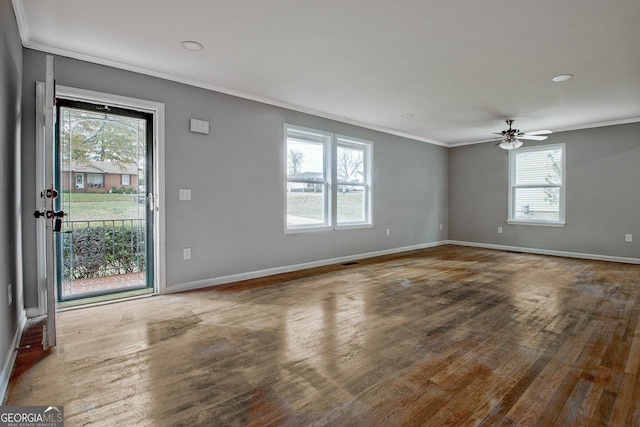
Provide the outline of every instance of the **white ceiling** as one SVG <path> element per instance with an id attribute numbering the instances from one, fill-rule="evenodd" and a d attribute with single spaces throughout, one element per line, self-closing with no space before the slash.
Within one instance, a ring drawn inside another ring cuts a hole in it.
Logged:
<path id="1" fill-rule="evenodd" d="M 516 118 L 514 126 L 524 131 L 547 129 L 555 131 L 640 121 L 640 0 L 321 0 L 188 0 L 13 0 L 24 46 L 35 49 L 148 74 L 290 108 L 421 140 L 449 146 L 490 138 L 492 133 L 506 128 L 505 119 Z M 196 40 L 206 47 L 197 53 L 182 48 L 183 40 Z M 551 82 L 554 75 L 572 73 L 576 77 L 563 83 Z"/>

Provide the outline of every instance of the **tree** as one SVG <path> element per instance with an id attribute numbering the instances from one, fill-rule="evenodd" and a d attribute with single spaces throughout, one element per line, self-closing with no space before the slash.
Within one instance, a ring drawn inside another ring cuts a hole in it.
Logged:
<path id="1" fill-rule="evenodd" d="M 363 162 L 363 151 L 348 148 L 338 147 L 337 171 L 339 180 L 350 181 L 361 169 Z"/>
<path id="2" fill-rule="evenodd" d="M 300 173 L 304 158 L 304 153 L 300 151 L 294 150 L 290 150 L 288 156 L 288 169 L 289 175 L 295 175 Z"/>
<path id="3" fill-rule="evenodd" d="M 145 122 L 139 119 L 98 112 L 63 108 L 61 112 L 60 138 L 61 144 L 60 148 L 62 160 L 66 162 L 73 161 L 86 164 L 90 161 L 108 161 L 121 166 L 125 164 L 138 162 L 139 153 L 144 152 L 145 130 Z"/>
<path id="4" fill-rule="evenodd" d="M 545 176 L 545 181 L 549 184 L 557 184 L 560 180 L 561 172 L 559 163 L 558 163 L 560 151 L 556 150 L 552 153 L 548 153 L 547 156 L 550 160 L 551 164 L 546 166 L 551 168 L 551 172 Z M 544 200 L 550 203 L 550 205 L 557 205 L 559 202 L 559 187 L 549 187 L 544 189 L 545 196 Z"/>

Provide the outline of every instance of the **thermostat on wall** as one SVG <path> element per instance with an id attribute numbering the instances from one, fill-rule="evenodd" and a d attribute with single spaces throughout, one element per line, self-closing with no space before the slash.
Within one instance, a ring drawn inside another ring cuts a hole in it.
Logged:
<path id="1" fill-rule="evenodd" d="M 193 119 L 194 118 L 190 119 L 190 129 L 192 132 L 205 134 L 209 134 L 209 123 L 210 122 L 201 120 Z"/>

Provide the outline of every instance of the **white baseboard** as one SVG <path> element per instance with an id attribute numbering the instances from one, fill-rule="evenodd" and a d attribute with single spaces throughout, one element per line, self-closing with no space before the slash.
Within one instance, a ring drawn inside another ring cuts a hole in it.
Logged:
<path id="1" fill-rule="evenodd" d="M 42 316 L 46 314 L 46 310 L 44 310 L 39 306 L 37 307 L 31 307 L 26 309 L 26 317 L 30 319 Z"/>
<path id="2" fill-rule="evenodd" d="M 439 246 L 449 243 L 446 241 L 439 241 L 416 245 L 371 252 L 304 263 L 273 268 L 206 279 L 167 286 L 166 293 L 173 293 L 204 288 L 229 283 L 279 274 L 311 268 L 318 267 L 386 255 Z"/>
<path id="3" fill-rule="evenodd" d="M 167 293 L 174 293 L 204 288 L 229 283 L 263 277 L 317 267 L 386 255 L 439 246 L 447 244 L 529 253 L 536 254 L 595 260 L 616 262 L 632 264 L 640 264 L 640 259 L 632 258 L 551 250 L 529 248 L 451 240 L 447 240 L 411 246 L 396 248 L 322 260 L 255 271 L 175 284 L 167 287 Z"/>
<path id="4" fill-rule="evenodd" d="M 593 254 L 571 252 L 554 250 L 540 249 L 511 246 L 462 241 L 450 240 L 446 243 L 457 245 L 509 251 L 513 251 L 527 253 L 565 257 L 593 260 L 606 261 L 633 264 L 640 264 L 640 258 L 633 258 Z"/>
<path id="5" fill-rule="evenodd" d="M 27 318 L 24 310 L 20 310 L 19 314 L 18 325 L 13 338 L 11 345 L 7 350 L 5 362 L 0 373 L 0 402 L 4 403 L 12 371 L 17 355 L 17 349 L 20 343 L 21 338 L 26 326 Z"/>

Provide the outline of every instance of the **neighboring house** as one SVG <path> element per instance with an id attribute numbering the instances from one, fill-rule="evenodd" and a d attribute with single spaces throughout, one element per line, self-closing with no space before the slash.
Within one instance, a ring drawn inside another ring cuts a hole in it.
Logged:
<path id="1" fill-rule="evenodd" d="M 123 164 L 119 164 L 103 161 L 88 161 L 83 163 L 72 161 L 68 168 L 63 167 L 62 188 L 63 191 L 68 191 L 72 189 L 77 192 L 107 192 L 114 188 L 119 189 L 123 188 L 128 189 L 136 189 L 138 185 L 138 169 L 136 164 L 131 163 Z"/>
<path id="2" fill-rule="evenodd" d="M 323 173 L 319 172 L 304 172 L 288 176 L 287 190 L 291 192 L 322 192 L 322 184 L 324 177 Z M 348 180 L 338 175 L 338 182 L 341 183 L 345 181 L 356 184 L 361 184 L 363 181 L 362 173 L 356 170 L 354 179 Z M 339 192 L 361 191 L 361 187 L 357 185 L 348 185 L 342 184 L 337 187 Z M 308 181 L 318 181 L 318 183 L 310 182 Z M 294 182 L 297 180 L 302 181 L 303 182 Z"/>
<path id="3" fill-rule="evenodd" d="M 293 192 L 322 192 L 322 183 L 324 178 L 324 174 L 320 172 L 304 172 L 293 175 L 289 175 L 288 191 Z M 302 182 L 290 182 L 297 180 L 304 181 Z M 318 184 L 309 181 L 318 181 Z"/>

